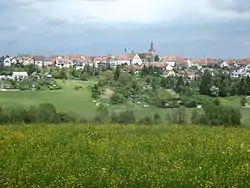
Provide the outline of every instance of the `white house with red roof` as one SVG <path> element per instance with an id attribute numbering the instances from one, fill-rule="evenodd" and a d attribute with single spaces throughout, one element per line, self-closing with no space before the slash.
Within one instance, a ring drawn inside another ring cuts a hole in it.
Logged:
<path id="1" fill-rule="evenodd" d="M 134 53 L 128 53 L 130 54 L 121 55 L 116 57 L 116 65 L 142 65 L 143 62 L 142 61 L 138 54 Z"/>
<path id="2" fill-rule="evenodd" d="M 38 66 L 41 67 L 46 67 L 53 66 L 53 59 L 52 57 L 38 56 L 34 56 L 32 57 L 33 61 L 30 62 L 33 63 Z"/>
<path id="3" fill-rule="evenodd" d="M 54 60 L 54 66 L 58 68 L 68 68 L 72 66 L 72 61 L 67 57 L 58 56 L 58 58 L 57 56 Z"/>

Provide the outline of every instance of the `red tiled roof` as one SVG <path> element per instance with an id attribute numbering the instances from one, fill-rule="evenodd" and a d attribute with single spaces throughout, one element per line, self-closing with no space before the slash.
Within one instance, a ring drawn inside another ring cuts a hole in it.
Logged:
<path id="1" fill-rule="evenodd" d="M 121 60 L 132 61 L 133 59 L 136 55 L 136 54 L 131 53 L 129 54 L 121 55 L 116 57 L 117 60 Z"/>
<path id="2" fill-rule="evenodd" d="M 250 58 L 245 58 L 243 59 L 228 59 L 227 62 L 235 62 L 243 64 L 250 64 Z"/>
<path id="3" fill-rule="evenodd" d="M 43 61 L 48 60 L 52 60 L 52 58 L 51 57 L 39 56 L 33 56 L 32 58 L 36 61 Z"/>
<path id="4" fill-rule="evenodd" d="M 95 56 L 97 57 L 92 57 L 94 61 L 104 61 L 108 59 L 108 57 L 106 56 Z"/>
<path id="5" fill-rule="evenodd" d="M 165 68 L 166 67 L 166 63 L 164 62 L 154 62 L 153 61 L 152 66 L 160 68 Z"/>
<path id="6" fill-rule="evenodd" d="M 214 62 L 215 60 L 211 58 L 201 58 L 199 59 L 192 59 L 190 60 L 194 63 L 205 64 L 210 64 Z"/>
<path id="7" fill-rule="evenodd" d="M 169 56 L 167 56 L 163 57 L 163 60 L 168 61 L 187 61 L 188 59 L 189 58 L 175 56 L 171 55 Z"/>

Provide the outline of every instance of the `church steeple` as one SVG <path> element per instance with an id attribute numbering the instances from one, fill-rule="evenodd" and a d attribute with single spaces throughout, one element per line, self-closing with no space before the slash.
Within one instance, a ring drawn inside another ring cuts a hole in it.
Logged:
<path id="1" fill-rule="evenodd" d="M 153 41 L 151 41 L 150 46 L 149 52 L 154 53 L 155 52 L 154 47 Z"/>

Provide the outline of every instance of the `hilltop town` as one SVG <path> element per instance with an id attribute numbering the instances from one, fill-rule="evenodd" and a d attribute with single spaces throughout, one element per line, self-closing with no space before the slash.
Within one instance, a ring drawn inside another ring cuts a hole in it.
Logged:
<path id="1" fill-rule="evenodd" d="M 34 65 L 41 68 L 68 68 L 73 67 L 77 70 L 83 70 L 86 66 L 86 65 L 97 68 L 102 68 L 106 67 L 115 68 L 119 65 L 122 65 L 124 69 L 132 70 L 137 71 L 141 70 L 144 66 L 150 66 L 157 67 L 163 70 L 163 75 L 166 76 L 187 75 L 192 79 L 199 76 L 206 70 L 214 71 L 214 69 L 220 68 L 226 71 L 233 77 L 244 77 L 249 76 L 250 72 L 250 59 L 221 59 L 205 58 L 193 59 L 184 57 L 172 56 L 174 55 L 160 57 L 162 56 L 157 55 L 153 42 L 151 42 L 149 50 L 146 52 L 141 53 L 132 51 L 128 53 L 126 49 L 124 54 L 116 56 L 111 55 L 103 56 L 90 56 L 77 54 L 59 55 L 52 55 L 48 57 L 42 56 L 19 55 L 11 57 L 7 55 L 0 57 L 0 66 L 2 67 L 21 66 Z M 26 73 L 19 73 L 24 75 Z"/>

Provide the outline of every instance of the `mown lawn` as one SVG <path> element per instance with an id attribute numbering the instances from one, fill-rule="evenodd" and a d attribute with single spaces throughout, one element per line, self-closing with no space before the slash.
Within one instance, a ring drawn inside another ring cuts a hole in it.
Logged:
<path id="1" fill-rule="evenodd" d="M 177 187 L 250 187 L 250 181 L 250 130 L 245 128 L 232 128 L 197 126 L 142 126 L 130 125 L 126 126 L 110 125 L 95 126 L 81 125 L 74 125 L 38 126 L 32 125 L 28 127 L 10 126 L 0 127 L 0 184 L 4 187 L 115 187 Z"/>

